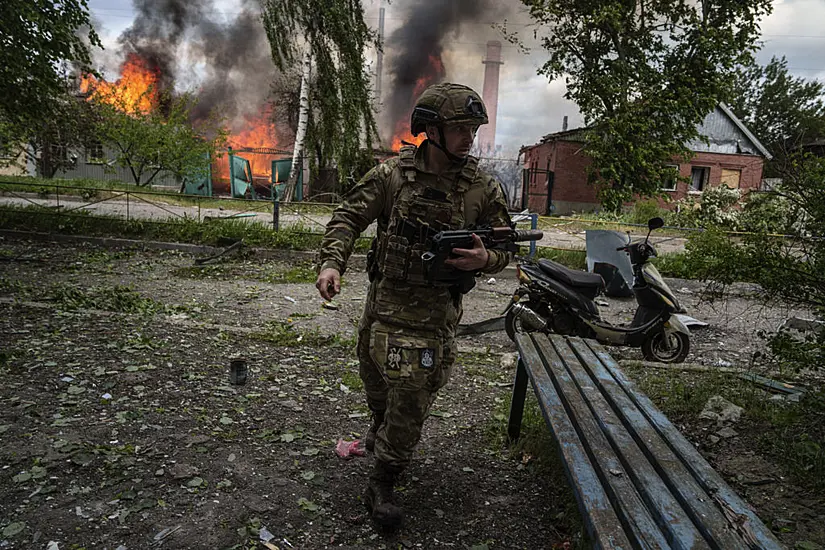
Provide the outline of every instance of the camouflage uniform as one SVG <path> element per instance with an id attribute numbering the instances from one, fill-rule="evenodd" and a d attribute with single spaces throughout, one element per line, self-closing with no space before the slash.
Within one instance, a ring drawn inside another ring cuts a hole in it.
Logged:
<path id="1" fill-rule="evenodd" d="M 358 328 L 358 356 L 368 404 L 373 411 L 385 411 L 384 421 L 377 433 L 374 452 L 377 460 L 399 471 L 408 465 L 421 435 L 422 426 L 439 389 L 447 383 L 456 357 L 455 330 L 462 316 L 461 295 L 454 287 L 429 285 L 425 280 L 420 255 L 430 247 L 424 231 L 417 236 L 402 228 L 403 222 L 412 222 L 412 227 L 427 227 L 433 230 L 467 228 L 480 225 L 509 226 L 510 221 L 503 192 L 497 180 L 478 169 L 478 160 L 470 156 L 465 164 L 455 163 L 445 172 L 437 174 L 427 171 L 424 161 L 428 140 L 418 148 L 403 148 L 400 155 L 372 169 L 347 196 L 328 224 L 321 248 L 320 269 L 333 268 L 343 274 L 357 236 L 376 220 L 378 225 L 375 273 L 371 283 L 365 309 Z M 497 273 L 507 265 L 509 257 L 505 251 L 489 250 L 489 260 L 482 273 Z"/>

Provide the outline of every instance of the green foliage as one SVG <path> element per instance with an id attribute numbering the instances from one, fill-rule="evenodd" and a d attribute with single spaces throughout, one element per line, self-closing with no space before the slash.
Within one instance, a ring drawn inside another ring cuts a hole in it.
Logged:
<path id="1" fill-rule="evenodd" d="M 281 347 L 296 347 L 300 346 L 315 347 L 324 347 L 329 346 L 348 347 L 352 346 L 352 341 L 337 334 L 323 334 L 317 329 L 307 329 L 297 328 L 288 321 L 271 321 L 266 324 L 263 331 L 251 334 L 254 337 Z"/>
<path id="2" fill-rule="evenodd" d="M 741 92 L 732 97 L 731 107 L 736 115 L 747 125 L 749 129 L 771 152 L 775 158 L 766 165 L 765 175 L 769 177 L 779 175 L 787 161 L 788 154 L 795 147 L 825 135 L 825 83 L 792 76 L 789 72 L 785 56 L 781 58 L 773 57 L 767 65 L 761 66 L 753 62 L 739 67 L 737 73 L 737 89 Z"/>
<path id="3" fill-rule="evenodd" d="M 747 196 L 743 207 L 739 215 L 737 225 L 739 230 L 745 232 L 773 234 L 792 234 L 794 225 L 800 217 L 797 210 L 789 200 L 777 193 L 771 192 L 762 193 L 756 192 L 751 192 Z"/>
<path id="4" fill-rule="evenodd" d="M 47 211 L 39 207 L 4 207 L 0 212 L 0 228 L 28 231 L 41 231 L 90 236 L 116 236 L 149 240 L 216 245 L 229 241 L 243 240 L 246 245 L 295 250 L 317 250 L 323 237 L 322 233 L 311 233 L 299 227 L 273 231 L 271 227 L 259 222 L 248 222 L 241 220 L 230 220 L 210 222 L 201 222 L 191 218 L 181 218 L 160 222 L 148 220 L 126 220 L 113 216 L 97 216 L 87 211 L 76 211 L 66 215 L 56 212 Z M 355 250 L 363 253 L 368 249 L 371 238 L 362 236 L 356 243 Z"/>
<path id="5" fill-rule="evenodd" d="M 750 60 L 759 34 L 759 19 L 771 11 L 770 0 L 725 0 L 699 3 L 682 0 L 667 2 L 556 0 L 521 0 L 538 26 L 535 31 L 550 57 L 539 71 L 550 79 L 564 78 L 567 88 L 566 97 L 578 105 L 589 128 L 585 134 L 587 154 L 594 160 L 589 174 L 591 182 L 599 186 L 601 200 L 606 209 L 617 210 L 635 195 L 654 196 L 660 192 L 661 182 L 671 177 L 673 158 L 688 158 L 691 154 L 684 144 L 697 137 L 697 126 L 719 101 L 729 98 L 731 69 Z"/>
<path id="6" fill-rule="evenodd" d="M 658 200 L 653 199 L 647 200 L 639 200 L 634 203 L 630 218 L 631 223 L 646 225 L 651 218 L 664 216 L 664 211 L 659 206 Z"/>
<path id="7" fill-rule="evenodd" d="M 180 179 L 202 177 L 208 174 L 210 159 L 215 157 L 217 150 L 225 145 L 227 133 L 218 118 L 212 116 L 197 129 L 192 124 L 190 114 L 196 102 L 191 95 L 185 94 L 162 98 L 163 109 L 141 110 L 138 106 L 142 98 L 136 98 L 133 104 L 127 104 L 122 97 L 97 92 L 92 96 L 98 116 L 96 128 L 98 137 L 114 148 L 116 164 L 129 170 L 135 184 L 142 186 L 150 185 L 159 172 L 167 172 Z"/>
<path id="8" fill-rule="evenodd" d="M 627 366 L 626 369 L 646 395 L 675 423 L 692 424 L 711 396 L 719 395 L 745 409 L 744 421 L 751 423 L 748 430 L 737 430 L 753 438 L 751 443 L 782 467 L 787 473 L 806 486 L 819 489 L 825 488 L 825 425 L 822 421 L 825 416 L 825 396 L 822 392 L 811 391 L 797 404 L 778 403 L 756 386 L 731 375 L 714 371 L 704 372 L 652 371 L 642 366 Z"/>
<path id="9" fill-rule="evenodd" d="M 789 239 L 777 238 L 765 233 L 747 234 L 735 241 L 725 236 L 717 230 L 710 230 L 691 238 L 687 246 L 686 261 L 700 277 L 717 285 L 721 289 L 735 281 L 754 281 L 762 287 L 762 299 L 811 310 L 821 319 L 825 314 L 825 242 L 821 237 L 825 232 L 825 159 L 808 155 L 797 155 L 788 158 L 789 169 L 784 172 L 782 184 L 773 193 L 767 205 L 755 202 L 754 210 L 767 208 L 775 213 L 776 222 L 793 238 Z M 771 349 L 782 365 L 793 368 L 809 368 L 813 365 L 821 366 L 825 357 L 825 334 L 802 336 L 781 333 L 777 335 L 768 335 Z"/>
<path id="10" fill-rule="evenodd" d="M 683 259 L 683 268 L 697 279 L 711 281 L 722 288 L 735 282 L 752 281 L 758 276 L 754 272 L 755 266 L 749 254 L 749 250 L 730 239 L 727 234 L 717 228 L 711 228 L 691 236 L 686 244 L 686 252 Z"/>
<path id="11" fill-rule="evenodd" d="M 101 46 L 100 40 L 92 28 L 86 0 L 63 0 L 59 2 L 44 0 L 3 0 L 3 13 L 0 17 L 0 83 L 2 90 L 0 97 L 0 141 L 18 141 L 29 137 L 32 129 L 54 120 L 62 104 L 69 100 L 67 77 L 71 70 L 70 65 L 85 71 L 91 71 L 91 57 L 89 46 Z"/>
<path id="12" fill-rule="evenodd" d="M 546 247 L 537 247 L 536 252 L 536 258 L 546 258 L 562 264 L 573 269 L 586 270 L 586 250 L 569 250 L 557 249 Z"/>
<path id="13" fill-rule="evenodd" d="M 700 196 L 689 196 L 676 202 L 675 209 L 668 216 L 670 224 L 681 227 L 712 227 L 738 230 L 740 212 L 738 208 L 742 192 L 738 189 L 731 189 L 723 185 L 706 189 Z"/>
<path id="14" fill-rule="evenodd" d="M 308 48 L 315 65 L 316 76 L 312 79 L 309 96 L 310 106 L 307 134 L 315 150 L 313 155 L 323 167 L 336 164 L 342 183 L 349 178 L 357 178 L 363 163 L 363 150 L 370 151 L 377 131 L 372 106 L 369 76 L 365 69 L 365 52 L 369 46 L 376 45 L 377 36 L 365 23 L 362 3 L 354 0 L 266 0 L 262 2 L 264 27 L 270 42 L 273 60 L 278 68 L 284 71 L 299 64 L 304 54 L 303 47 Z"/>

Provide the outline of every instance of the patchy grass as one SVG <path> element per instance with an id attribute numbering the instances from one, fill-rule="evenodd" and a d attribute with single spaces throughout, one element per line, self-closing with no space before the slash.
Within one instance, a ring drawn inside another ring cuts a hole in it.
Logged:
<path id="1" fill-rule="evenodd" d="M 297 327 L 287 321 L 270 321 L 265 324 L 264 330 L 252 333 L 252 337 L 268 342 L 281 347 L 297 347 L 301 346 L 312 347 L 327 347 L 331 346 L 342 347 L 348 347 L 354 345 L 354 339 L 341 336 L 337 334 L 324 334 L 318 329 L 305 329 Z"/>
<path id="2" fill-rule="evenodd" d="M 363 390 L 364 386 L 363 382 L 358 372 L 354 372 L 346 371 L 341 376 L 341 380 L 343 384 L 347 386 L 350 390 L 355 392 Z"/>
<path id="3" fill-rule="evenodd" d="M 586 250 L 564 250 L 545 247 L 537 247 L 536 254 L 536 259 L 544 258 L 549 259 L 562 264 L 572 269 L 586 270 Z"/>
<path id="4" fill-rule="evenodd" d="M 292 284 L 303 283 L 315 283 L 317 276 L 314 265 L 306 263 L 295 266 L 284 271 L 277 271 L 273 269 L 266 273 L 262 274 L 261 280 L 265 282 L 276 284 L 283 284 L 288 283 Z"/>
<path id="5" fill-rule="evenodd" d="M 754 437 L 759 450 L 783 468 L 788 475 L 803 485 L 819 489 L 825 489 L 825 391 L 808 392 L 799 403 L 778 402 L 770 399 L 770 395 L 756 386 L 731 374 L 713 372 L 645 371 L 642 367 L 628 367 L 627 370 L 637 382 L 642 392 L 649 396 L 660 409 L 675 423 L 695 424 L 697 417 L 711 396 L 720 395 L 745 410 L 744 421 L 748 423 L 747 436 Z"/>
<path id="6" fill-rule="evenodd" d="M 143 219 L 127 220 L 114 216 L 94 215 L 87 211 L 75 211 L 68 214 L 39 207 L 5 207 L 0 210 L 0 228 L 39 232 L 53 232 L 76 235 L 116 237 L 220 246 L 224 243 L 243 240 L 246 245 L 295 250 L 318 250 L 322 237 L 322 233 L 309 231 L 306 227 L 297 224 L 275 232 L 268 224 L 255 221 L 250 222 L 239 219 L 216 221 L 200 221 L 190 218 L 178 218 L 160 222 Z M 356 242 L 355 251 L 365 252 L 369 247 L 371 237 L 361 237 Z"/>
<path id="7" fill-rule="evenodd" d="M 55 303 L 58 309 L 69 311 L 84 309 L 95 309 L 99 310 L 133 314 L 152 315 L 158 313 L 171 313 L 189 311 L 185 306 L 170 306 L 144 296 L 130 287 L 122 285 L 106 286 L 97 286 L 86 288 L 82 288 L 66 284 L 56 284 L 48 286 L 41 286 L 14 280 L 0 280 L 0 294 L 11 294 L 21 300 L 44 301 Z"/>

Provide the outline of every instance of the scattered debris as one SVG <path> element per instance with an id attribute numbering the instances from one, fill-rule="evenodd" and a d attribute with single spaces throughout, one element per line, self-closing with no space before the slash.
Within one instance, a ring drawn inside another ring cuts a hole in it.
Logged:
<path id="1" fill-rule="evenodd" d="M 298 301 L 294 298 L 290 296 L 286 296 L 285 294 L 284 299 L 285 299 L 288 301 L 289 301 L 294 304 Z"/>
<path id="2" fill-rule="evenodd" d="M 717 434 L 720 437 L 726 439 L 738 436 L 738 432 L 729 427 L 725 427 L 718 431 Z"/>
<path id="3" fill-rule="evenodd" d="M 335 448 L 335 452 L 340 458 L 347 459 L 365 456 L 365 451 L 360 446 L 360 440 L 357 439 L 353 441 L 346 441 L 342 439 L 339 439 Z"/>
<path id="4" fill-rule="evenodd" d="M 733 364 L 729 361 L 720 358 L 715 361 L 713 365 L 717 367 L 729 368 L 733 366 Z"/>
<path id="5" fill-rule="evenodd" d="M 798 388 L 790 384 L 778 381 L 751 373 L 743 373 L 738 376 L 744 380 L 750 381 L 766 390 L 788 395 L 799 394 L 804 393 L 804 390 Z"/>
<path id="6" fill-rule="evenodd" d="M 335 311 L 339 310 L 339 306 L 329 301 L 326 301 L 322 302 L 322 307 L 326 309 Z"/>
<path id="7" fill-rule="evenodd" d="M 229 254 L 236 251 L 240 249 L 243 244 L 243 240 L 239 240 L 231 245 L 220 252 L 211 256 L 204 258 L 199 258 L 195 260 L 195 265 L 203 265 L 218 259 L 225 255 Z M 221 218 L 213 218 L 216 219 L 223 219 Z M 237 217 L 235 216 L 229 216 L 232 217 Z"/>
<path id="8" fill-rule="evenodd" d="M 779 330 L 816 331 L 822 331 L 825 327 L 825 321 L 798 317 L 794 316 L 787 319 L 779 326 Z"/>
<path id="9" fill-rule="evenodd" d="M 486 281 L 486 284 L 491 285 L 497 284 L 496 283 L 496 279 L 492 277 Z"/>
<path id="10" fill-rule="evenodd" d="M 604 300 L 596 300 L 596 304 L 601 307 L 608 307 L 610 306 L 609 302 L 608 302 Z"/>
<path id="11" fill-rule="evenodd" d="M 183 463 L 179 463 L 174 465 L 169 471 L 174 479 L 182 479 L 191 478 L 195 476 L 199 473 L 199 469 L 197 467 Z"/>
<path id="12" fill-rule="evenodd" d="M 502 354 L 500 361 L 500 365 L 502 369 L 509 370 L 515 367 L 518 360 L 518 353 L 514 352 L 510 353 L 506 353 Z"/>
<path id="13" fill-rule="evenodd" d="M 738 422 L 744 409 L 728 401 L 721 396 L 717 395 L 711 397 L 707 402 L 703 410 L 699 415 L 700 419 L 715 421 L 720 428 L 733 423 Z"/>
<path id="14" fill-rule="evenodd" d="M 172 534 L 182 528 L 181 523 L 173 527 L 164 529 L 155 535 L 153 545 L 157 547 L 161 546 L 165 540 Z"/>

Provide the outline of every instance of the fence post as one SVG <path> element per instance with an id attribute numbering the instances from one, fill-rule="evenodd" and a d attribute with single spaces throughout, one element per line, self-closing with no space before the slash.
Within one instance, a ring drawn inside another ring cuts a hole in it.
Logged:
<path id="1" fill-rule="evenodd" d="M 279 228 L 279 201 L 277 195 L 274 191 L 274 185 L 273 187 L 273 229 L 278 232 Z"/>
<path id="2" fill-rule="evenodd" d="M 130 200 L 129 202 L 130 192 L 126 190 L 126 194 L 127 204 L 126 203 L 127 210 L 126 214 L 127 214 L 126 218 L 128 223 L 130 216 Z"/>
<path id="3" fill-rule="evenodd" d="M 537 229 L 537 223 L 538 215 L 534 213 L 530 215 L 531 219 L 531 229 Z M 534 241 L 530 241 L 530 257 L 533 258 L 536 252 L 536 241 L 532 240 Z"/>
<path id="4" fill-rule="evenodd" d="M 58 184 L 56 184 L 56 196 L 57 210 L 59 213 L 60 205 L 60 200 L 59 189 L 60 185 Z"/>

